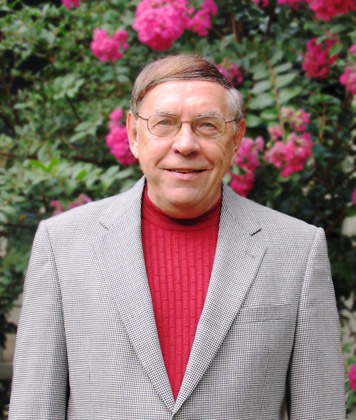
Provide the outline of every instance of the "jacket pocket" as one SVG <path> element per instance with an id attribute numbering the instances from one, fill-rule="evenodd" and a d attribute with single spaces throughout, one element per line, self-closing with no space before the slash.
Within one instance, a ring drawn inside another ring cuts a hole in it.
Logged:
<path id="1" fill-rule="evenodd" d="M 237 313 L 236 322 L 239 323 L 262 322 L 272 320 L 280 320 L 285 319 L 289 317 L 291 313 L 291 304 L 275 304 L 277 305 L 272 305 L 250 306 L 242 307 L 238 314 Z"/>

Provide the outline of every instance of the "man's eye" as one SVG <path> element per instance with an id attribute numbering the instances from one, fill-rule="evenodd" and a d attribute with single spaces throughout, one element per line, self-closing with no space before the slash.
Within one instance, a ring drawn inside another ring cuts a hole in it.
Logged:
<path id="1" fill-rule="evenodd" d="M 197 127 L 198 129 L 211 130 L 215 130 L 217 129 L 217 125 L 216 125 L 215 121 L 209 120 L 204 120 L 206 119 L 202 120 L 197 123 Z"/>
<path id="2" fill-rule="evenodd" d="M 169 127 L 174 126 L 176 125 L 176 121 L 174 119 L 168 118 L 160 118 L 162 119 L 157 119 L 155 123 L 155 126 L 160 127 Z"/>

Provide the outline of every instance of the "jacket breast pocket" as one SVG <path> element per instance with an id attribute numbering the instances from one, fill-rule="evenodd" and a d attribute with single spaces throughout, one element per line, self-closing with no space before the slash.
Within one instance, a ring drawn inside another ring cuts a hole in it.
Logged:
<path id="1" fill-rule="evenodd" d="M 237 316 L 235 322 L 239 324 L 262 322 L 277 320 L 275 321 L 288 319 L 291 315 L 291 304 L 275 304 L 277 305 L 272 305 L 250 306 L 242 307 Z"/>

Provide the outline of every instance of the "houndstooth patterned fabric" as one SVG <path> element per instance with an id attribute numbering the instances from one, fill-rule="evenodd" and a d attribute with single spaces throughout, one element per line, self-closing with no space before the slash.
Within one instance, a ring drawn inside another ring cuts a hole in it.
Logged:
<path id="1" fill-rule="evenodd" d="M 280 420 L 282 402 L 286 398 L 291 420 L 345 420 L 343 368 L 340 349 L 340 331 L 323 230 L 319 229 L 240 197 L 224 185 L 218 242 L 210 284 L 183 382 L 177 400 L 173 399 L 159 344 L 141 244 L 141 201 L 144 183 L 142 178 L 131 190 L 125 193 L 71 210 L 41 223 L 36 234 L 24 289 L 24 299 L 15 352 L 13 384 L 9 420 Z"/>

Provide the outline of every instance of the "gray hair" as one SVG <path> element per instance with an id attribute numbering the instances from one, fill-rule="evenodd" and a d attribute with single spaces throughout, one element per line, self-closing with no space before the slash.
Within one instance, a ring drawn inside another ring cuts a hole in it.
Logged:
<path id="1" fill-rule="evenodd" d="M 232 86 L 230 82 L 218 69 L 214 64 L 196 55 L 183 54 L 179 54 L 160 59 L 148 64 L 141 72 L 136 79 L 131 97 L 131 112 L 136 117 L 145 95 L 158 84 L 169 81 L 184 80 L 196 80 L 216 82 L 225 88 L 227 92 L 227 96 L 228 106 L 233 117 L 238 121 L 243 118 L 243 107 L 244 105 L 242 95 Z"/>

